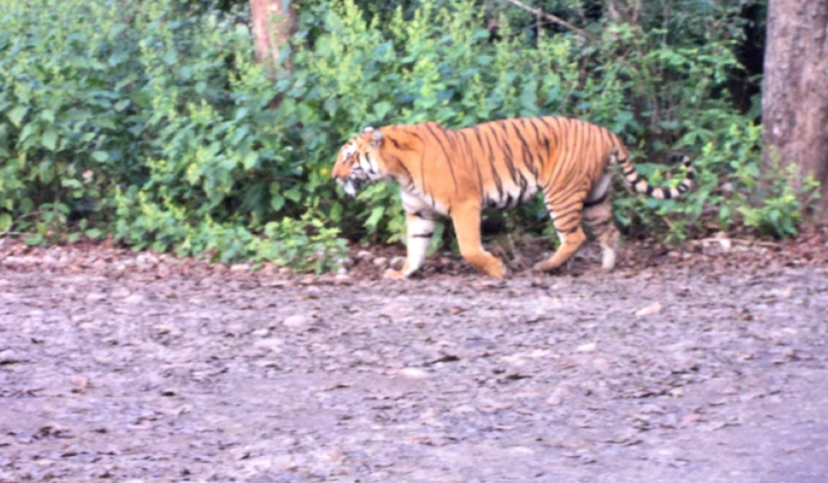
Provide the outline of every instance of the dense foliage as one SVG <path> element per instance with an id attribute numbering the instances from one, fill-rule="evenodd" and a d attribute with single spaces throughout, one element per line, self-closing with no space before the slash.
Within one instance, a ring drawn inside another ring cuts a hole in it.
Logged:
<path id="1" fill-rule="evenodd" d="M 726 229 L 743 218 L 780 236 L 793 232 L 800 207 L 781 192 L 758 193 L 760 128 L 752 122 L 756 112 L 741 112 L 728 94 L 728 82 L 740 68 L 734 50 L 743 29 L 737 5 L 672 1 L 676 14 L 649 10 L 634 20 L 579 7 L 597 2 L 560 1 L 549 8 L 571 19 L 586 36 L 555 24 L 536 29 L 535 18 L 516 9 L 475 1 L 406 1 L 398 8 L 355 0 L 294 2 L 300 14 L 290 68 L 273 81 L 255 60 L 245 3 L 222 7 L 177 1 L 47 0 L 34 2 L 0 1 L 0 233 L 20 232 L 29 243 L 109 235 L 130 246 L 231 259 L 272 260 L 304 270 L 330 267 L 345 237 L 399 240 L 404 227 L 394 185 L 375 185 L 360 195 L 361 203 L 346 203 L 328 178 L 339 144 L 366 125 L 436 121 L 454 128 L 498 118 L 552 114 L 583 118 L 611 128 L 626 139 L 643 171 L 662 183 L 669 168 L 653 161 L 672 148 L 686 151 L 698 161 L 699 186 L 686 202 L 658 202 L 619 194 L 617 215 L 629 231 L 654 227 L 674 237 L 684 237 L 712 221 Z M 537 231 L 548 225 L 539 204 L 521 212 L 525 223 Z"/>

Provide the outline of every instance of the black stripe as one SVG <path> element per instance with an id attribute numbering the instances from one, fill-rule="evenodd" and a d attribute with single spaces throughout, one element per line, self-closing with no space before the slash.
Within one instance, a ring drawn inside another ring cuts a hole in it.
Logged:
<path id="1" fill-rule="evenodd" d="M 541 142 L 541 135 L 535 123 L 535 119 L 530 117 L 527 121 L 532 127 L 536 135 L 536 141 L 531 152 L 534 153 L 532 157 L 533 161 L 532 165 L 528 167 L 530 172 L 535 178 L 537 181 L 539 172 L 545 165 L 545 156 L 540 153 Z M 534 160 L 535 156 L 537 157 L 537 161 Z"/>
<path id="2" fill-rule="evenodd" d="M 433 123 L 427 123 L 426 127 L 431 133 L 442 149 L 446 158 L 446 163 L 448 164 L 455 188 L 456 195 L 459 191 L 459 187 L 456 176 L 454 170 L 451 158 L 446 147 L 439 137 L 434 131 L 432 127 Z M 442 129 L 438 124 L 438 128 Z M 445 134 L 445 130 L 441 132 Z"/>
<path id="3" fill-rule="evenodd" d="M 566 235 L 571 234 L 577 232 L 580 228 L 580 223 L 576 223 L 573 227 L 566 229 L 555 229 L 562 233 Z"/>
<path id="4" fill-rule="evenodd" d="M 561 143 L 560 139 L 558 135 L 559 135 L 561 129 L 559 121 L 557 117 L 551 119 L 555 122 L 555 127 L 550 129 L 554 138 L 555 142 L 556 149 L 560 152 L 561 147 Z"/>
<path id="5" fill-rule="evenodd" d="M 505 209 L 511 207 L 513 200 L 511 193 L 507 191 L 506 194 L 506 199 L 502 209 Z"/>
<path id="6" fill-rule="evenodd" d="M 463 130 L 461 132 L 467 159 L 467 161 L 473 165 L 476 169 L 479 186 L 481 193 L 483 192 L 483 184 L 482 175 L 480 167 L 478 160 L 474 159 L 472 155 L 472 150 L 468 138 L 469 130 Z M 481 149 L 482 151 L 482 144 Z"/>
<path id="7" fill-rule="evenodd" d="M 492 173 L 496 186 L 498 193 L 498 200 L 502 199 L 503 195 L 502 179 L 498 173 L 494 161 L 494 154 L 489 137 L 487 135 L 486 139 L 486 143 L 488 147 L 489 160 Z"/>
<path id="8" fill-rule="evenodd" d="M 411 235 L 412 237 L 417 238 L 432 238 L 433 234 L 433 232 L 428 232 L 430 233 L 415 234 Z"/>
<path id="9" fill-rule="evenodd" d="M 511 150 L 508 146 L 508 142 L 504 143 L 497 135 L 495 129 L 490 125 L 488 126 L 492 127 L 491 135 L 494 137 L 498 147 L 505 155 L 505 159 L 509 173 L 510 178 L 514 183 L 516 180 L 515 174 L 516 170 L 513 160 Z M 497 126 L 502 127 L 498 122 Z M 509 153 L 506 155 L 507 151 Z"/>
<path id="10" fill-rule="evenodd" d="M 424 138 L 417 133 L 418 132 L 411 131 L 407 131 L 409 134 L 415 137 L 423 143 L 425 143 Z"/>
<path id="11" fill-rule="evenodd" d="M 602 227 L 607 225 L 611 223 L 612 221 L 611 217 L 597 217 L 599 218 L 587 219 L 584 220 L 589 227 L 593 229 Z"/>
<path id="12" fill-rule="evenodd" d="M 414 184 L 414 180 L 409 170 L 404 164 L 401 159 L 395 156 L 391 155 L 387 155 L 388 159 L 397 163 L 399 167 L 404 172 L 408 179 L 407 178 L 406 186 L 407 188 Z"/>
<path id="13" fill-rule="evenodd" d="M 584 208 L 589 208 L 600 204 L 604 202 L 608 198 L 609 194 L 609 187 L 602 196 L 595 200 L 588 200 L 584 202 Z"/>
<path id="14" fill-rule="evenodd" d="M 515 133 L 521 142 L 523 146 L 523 161 L 525 165 L 530 171 L 534 173 L 534 156 L 531 151 L 529 147 L 528 143 L 522 134 L 516 123 L 511 124 Z"/>
<path id="15" fill-rule="evenodd" d="M 571 211 L 573 208 L 580 211 L 583 206 L 583 202 L 579 200 L 571 201 L 565 205 L 555 207 L 555 212 L 558 214 L 562 214 L 562 213 Z M 575 206 L 580 205 L 582 206 Z"/>

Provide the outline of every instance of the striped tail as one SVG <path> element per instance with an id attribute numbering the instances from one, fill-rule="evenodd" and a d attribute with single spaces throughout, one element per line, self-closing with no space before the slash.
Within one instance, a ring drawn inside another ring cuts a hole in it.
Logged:
<path id="1" fill-rule="evenodd" d="M 653 187 L 645 177 L 638 173 L 628 156 L 621 159 L 617 148 L 612 148 L 610 155 L 610 164 L 620 164 L 624 177 L 634 188 L 638 193 L 645 193 L 649 196 L 659 199 L 670 199 L 678 197 L 683 193 L 692 188 L 695 175 L 691 160 L 686 156 L 679 154 L 670 154 L 670 161 L 674 163 L 679 162 L 685 166 L 686 170 L 686 178 L 675 188 L 663 188 Z"/>

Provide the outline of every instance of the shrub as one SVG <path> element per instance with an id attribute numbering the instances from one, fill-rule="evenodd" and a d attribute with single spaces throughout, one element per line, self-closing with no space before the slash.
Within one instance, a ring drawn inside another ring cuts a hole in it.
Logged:
<path id="1" fill-rule="evenodd" d="M 0 230 L 26 232 L 30 243 L 110 235 L 129 246 L 194 255 L 208 253 L 216 260 L 273 260 L 305 270 L 329 269 L 345 246 L 340 238 L 397 241 L 403 239 L 404 219 L 394 185 L 375 185 L 360 194 L 358 203 L 344 203 L 328 175 L 340 144 L 367 125 L 435 121 L 456 129 L 496 118 L 553 114 L 583 118 L 614 130 L 627 141 L 641 169 L 659 183 L 670 168 L 651 161 L 672 148 L 681 148 L 697 160 L 699 187 L 683 201 L 657 202 L 623 194 L 616 198 L 617 216 L 632 234 L 665 226 L 667 235 L 679 239 L 701 229 L 713 216 L 723 229 L 742 219 L 760 227 L 760 220 L 791 220 L 773 227 L 777 234 L 790 234 L 797 221 L 798 205 L 783 191 L 774 191 L 764 205 L 743 194 L 759 176 L 760 130 L 732 106 L 723 87 L 728 73 L 739 68 L 732 53 L 735 28 L 710 29 L 722 12 L 675 16 L 667 30 L 599 21 L 585 27 L 593 37 L 587 42 L 566 32 L 547 32 L 541 39 L 524 29 L 529 23 L 512 9 L 500 12 L 497 41 L 486 28 L 491 12 L 474 1 L 422 0 L 394 9 L 348 0 L 337 2 L 296 0 L 300 18 L 290 69 L 273 81 L 255 59 L 245 2 L 226 10 L 178 1 L 43 0 L 35 3 L 0 0 Z M 540 230 L 550 227 L 540 202 L 521 209 L 519 221 Z M 278 109 L 267 107 L 278 98 Z"/>

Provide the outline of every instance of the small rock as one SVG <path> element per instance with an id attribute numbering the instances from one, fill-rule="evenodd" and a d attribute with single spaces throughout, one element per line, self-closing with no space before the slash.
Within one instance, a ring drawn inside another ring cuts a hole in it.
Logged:
<path id="1" fill-rule="evenodd" d="M 378 267 L 384 267 L 388 264 L 388 259 L 384 257 L 379 257 L 373 260 L 373 264 Z"/>
<path id="2" fill-rule="evenodd" d="M 661 406 L 652 403 L 648 403 L 641 406 L 641 412 L 645 414 L 665 414 L 665 409 Z"/>
<path id="3" fill-rule="evenodd" d="M 16 440 L 19 444 L 30 444 L 32 443 L 34 439 L 32 435 L 27 433 L 17 433 L 14 435 Z"/>
<path id="4" fill-rule="evenodd" d="M 135 262 L 138 267 L 142 269 L 144 268 L 148 268 L 157 264 L 159 259 L 150 253 L 140 253 L 136 258 Z"/>
<path id="5" fill-rule="evenodd" d="M 581 353 L 594 353 L 597 349 L 597 345 L 594 343 L 589 343 L 578 346 L 576 349 L 576 352 Z"/>
<path id="6" fill-rule="evenodd" d="M 288 317 L 283 321 L 283 325 L 287 327 L 294 328 L 302 327 L 306 325 L 310 322 L 310 318 L 306 316 L 302 315 L 293 315 Z"/>
<path id="7" fill-rule="evenodd" d="M 131 291 L 126 288 L 122 287 L 117 289 L 116 289 L 111 293 L 111 297 L 116 298 L 125 298 L 131 295 Z"/>
<path id="8" fill-rule="evenodd" d="M 106 294 L 102 293 L 96 293 L 94 292 L 89 294 L 84 298 L 88 302 L 93 302 L 91 303 L 97 302 L 103 300 L 107 298 Z"/>
<path id="9" fill-rule="evenodd" d="M 250 264 L 235 264 L 230 267 L 230 271 L 233 272 L 244 272 L 249 271 L 251 267 Z"/>
<path id="10" fill-rule="evenodd" d="M 394 269 L 395 270 L 401 270 L 404 265 L 406 261 L 406 257 L 401 256 L 397 256 L 392 259 L 390 263 L 390 268 Z"/>
<path id="11" fill-rule="evenodd" d="M 356 258 L 362 260 L 367 260 L 371 258 L 372 258 L 372 254 L 368 251 L 362 250 L 357 253 Z"/>
<path id="12" fill-rule="evenodd" d="M 426 379 L 432 377 L 428 373 L 422 370 L 417 368 L 409 367 L 410 368 L 405 368 L 399 371 L 400 375 L 410 379 Z"/>
<path id="13" fill-rule="evenodd" d="M 253 343 L 254 347 L 259 347 L 270 350 L 274 352 L 281 352 L 283 344 L 283 340 L 279 338 L 268 338 L 266 339 L 259 340 Z"/>
<path id="14" fill-rule="evenodd" d="M 567 395 L 567 391 L 563 388 L 559 387 L 554 390 L 550 396 L 546 399 L 546 403 L 552 406 L 558 406 L 562 404 L 564 400 Z"/>
<path id="15" fill-rule="evenodd" d="M 132 294 L 124 299 L 124 302 L 130 304 L 137 304 L 145 300 L 144 296 L 140 294 Z"/>
<path id="16" fill-rule="evenodd" d="M 635 312 L 635 316 L 644 316 L 657 314 L 661 312 L 663 306 L 657 301 Z"/>

